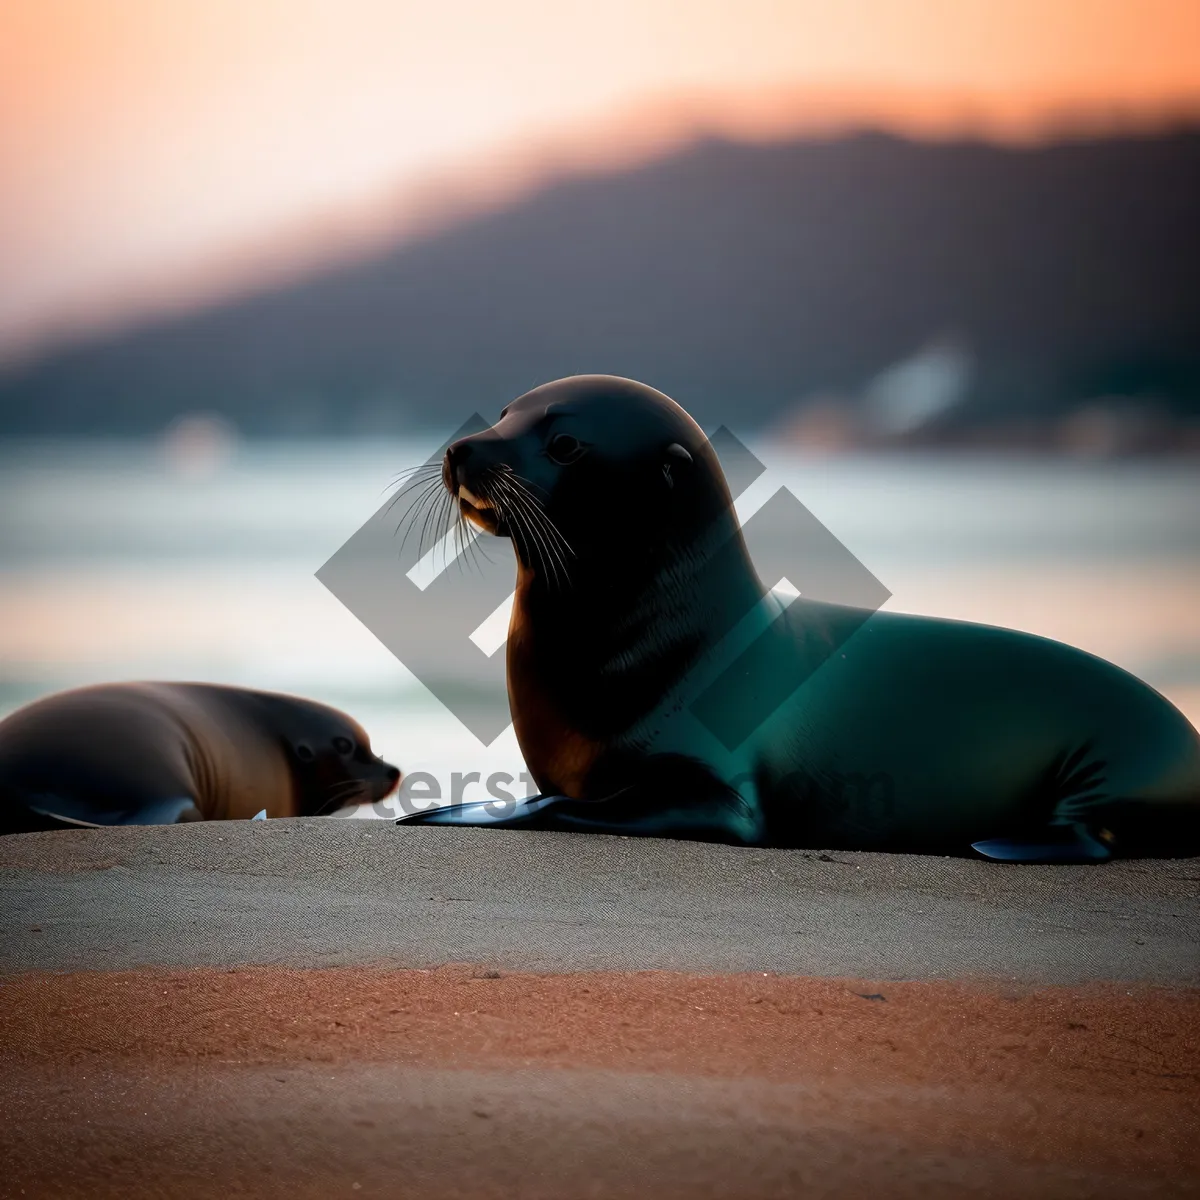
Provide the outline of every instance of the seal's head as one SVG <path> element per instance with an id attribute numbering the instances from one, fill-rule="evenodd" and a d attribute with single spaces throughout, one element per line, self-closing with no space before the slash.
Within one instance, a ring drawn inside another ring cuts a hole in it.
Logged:
<path id="1" fill-rule="evenodd" d="M 678 686 L 703 654 L 762 598 L 724 476 L 710 441 L 686 412 L 670 398 L 646 385 L 613 376 L 577 376 L 541 386 L 508 404 L 494 427 L 451 444 L 443 460 L 442 477 L 464 520 L 491 533 L 512 538 L 518 561 L 517 583 L 506 649 L 507 681 L 514 726 L 526 762 L 540 788 L 582 798 L 607 789 L 616 776 L 609 767 L 636 747 L 643 758 L 654 737 L 661 705 L 675 703 Z"/>
<path id="2" fill-rule="evenodd" d="M 348 805 L 381 800 L 393 791 L 401 779 L 401 771 L 372 752 L 369 735 L 354 719 L 337 709 L 298 697 L 256 692 L 253 699 L 263 712 L 270 728 L 282 738 L 294 781 L 298 815 L 319 815 Z"/>
<path id="3" fill-rule="evenodd" d="M 689 415 L 669 397 L 643 384 L 611 375 L 575 376 L 538 387 L 506 405 L 494 427 L 451 444 L 443 461 L 443 480 L 465 520 L 490 533 L 512 538 L 522 570 L 552 586 L 590 581 L 619 564 L 623 578 L 632 579 L 661 559 L 667 545 L 690 542 L 698 531 L 719 522 L 728 534 L 734 527 L 729 491 L 709 440 Z"/>

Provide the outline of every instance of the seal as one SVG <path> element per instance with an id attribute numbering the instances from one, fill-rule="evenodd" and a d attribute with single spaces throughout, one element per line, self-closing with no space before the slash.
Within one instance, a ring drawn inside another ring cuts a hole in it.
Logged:
<path id="1" fill-rule="evenodd" d="M 638 382 L 606 376 L 579 376 L 544 385 L 508 404 L 493 427 L 449 446 L 442 475 L 464 521 L 515 544 L 517 579 L 506 653 L 510 707 L 519 745 L 542 795 L 510 819 L 544 827 L 715 839 L 743 844 L 970 854 L 1025 861 L 1101 861 L 1113 856 L 1200 853 L 1200 737 L 1181 713 L 1150 687 L 1111 663 L 1057 642 L 1004 629 L 795 598 L 787 605 L 763 587 L 749 556 L 717 456 L 698 425 L 672 399 Z M 742 712 L 761 709 L 765 696 L 769 715 L 752 728 L 738 728 Z M 496 819 L 467 812 L 464 823 Z"/>
<path id="2" fill-rule="evenodd" d="M 31 703 L 0 722 L 0 833 L 83 825 L 157 824 L 222 819 L 316 815 L 353 803 L 382 799 L 397 785 L 401 772 L 372 753 L 368 734 L 347 714 L 310 700 L 274 693 L 195 683 L 139 682 L 86 687 L 55 694 Z"/>

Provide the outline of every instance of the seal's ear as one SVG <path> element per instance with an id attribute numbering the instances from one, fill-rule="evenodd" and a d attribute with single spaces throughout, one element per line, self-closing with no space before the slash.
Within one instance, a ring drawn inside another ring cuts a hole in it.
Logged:
<path id="1" fill-rule="evenodd" d="M 672 464 L 692 463 L 692 456 L 680 443 L 672 443 L 664 450 L 667 458 L 662 467 L 663 476 L 669 489 L 674 487 L 674 481 L 671 474 Z"/>

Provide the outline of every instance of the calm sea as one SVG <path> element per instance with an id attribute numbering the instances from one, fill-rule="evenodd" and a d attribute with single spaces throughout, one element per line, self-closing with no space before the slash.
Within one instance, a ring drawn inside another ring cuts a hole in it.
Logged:
<path id="1" fill-rule="evenodd" d="M 490 747 L 481 746 L 314 577 L 314 572 L 383 503 L 396 472 L 424 459 L 436 441 L 249 445 L 201 462 L 180 460 L 152 444 L 45 444 L 0 446 L 0 714 L 53 690 L 101 680 L 163 678 L 219 681 L 301 693 L 345 708 L 363 721 L 380 751 L 410 772 L 423 769 L 448 782 L 453 771 L 521 769 L 511 728 Z M 782 485 L 788 487 L 893 593 L 888 607 L 1012 626 L 1072 642 L 1138 673 L 1200 722 L 1200 474 L 1192 465 L 897 456 L 802 458 L 769 444 L 754 447 L 769 469 L 738 505 L 744 517 Z"/>

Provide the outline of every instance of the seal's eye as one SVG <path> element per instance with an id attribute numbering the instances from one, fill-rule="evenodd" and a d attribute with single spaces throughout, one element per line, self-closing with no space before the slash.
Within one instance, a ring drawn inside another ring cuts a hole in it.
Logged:
<path id="1" fill-rule="evenodd" d="M 311 746 L 306 743 L 301 742 L 296 744 L 295 749 L 296 755 L 301 761 L 308 762 L 313 761 L 315 754 Z"/>
<path id="2" fill-rule="evenodd" d="M 566 434 L 558 434 L 553 437 L 547 447 L 547 455 L 556 463 L 560 465 L 566 465 L 578 459 L 585 452 L 585 447 L 578 439 Z"/>
<path id="3" fill-rule="evenodd" d="M 352 752 L 354 747 L 352 741 L 345 737 L 339 736 L 334 738 L 332 743 L 336 752 L 342 755 L 346 755 Z"/>

